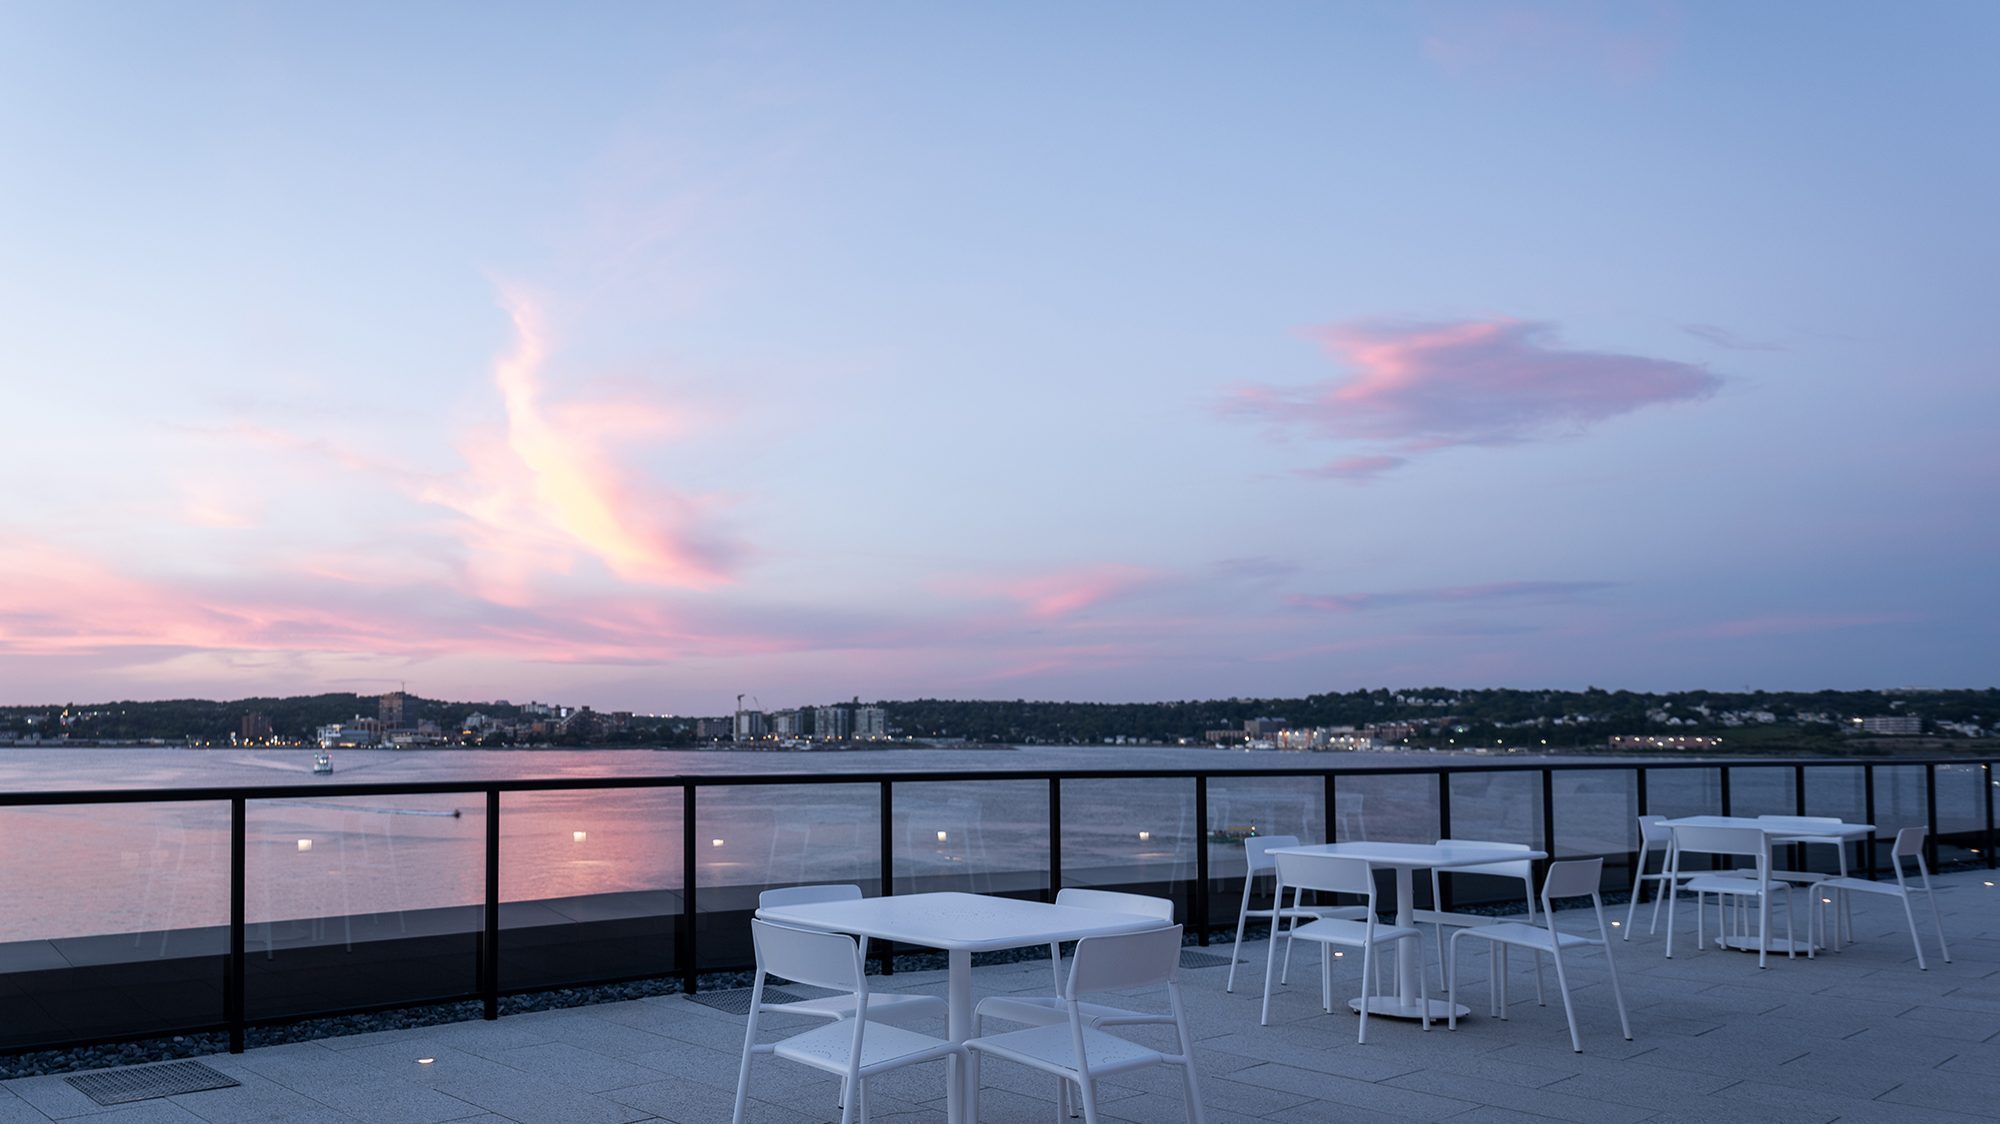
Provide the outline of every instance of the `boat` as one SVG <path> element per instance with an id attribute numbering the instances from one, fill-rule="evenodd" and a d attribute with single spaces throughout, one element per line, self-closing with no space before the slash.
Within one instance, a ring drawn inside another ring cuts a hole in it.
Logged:
<path id="1" fill-rule="evenodd" d="M 312 768 L 313 774 L 332 774 L 333 766 L 329 753 L 321 752 L 315 756 Z"/>

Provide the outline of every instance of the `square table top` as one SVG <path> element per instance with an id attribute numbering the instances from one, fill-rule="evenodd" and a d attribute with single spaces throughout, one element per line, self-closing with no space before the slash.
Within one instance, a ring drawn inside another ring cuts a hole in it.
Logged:
<path id="1" fill-rule="evenodd" d="M 1862 823 L 1828 823 L 1801 817 L 1776 816 L 1767 818 L 1734 816 L 1697 815 L 1666 820 L 1668 826 L 1757 828 L 1769 836 L 1816 836 L 1856 838 L 1875 832 L 1875 825 Z"/>
<path id="2" fill-rule="evenodd" d="M 938 892 L 784 906 L 757 910 L 758 918 L 785 924 L 949 950 L 988 951 L 1153 929 L 1166 924 L 1158 918 L 961 892 Z"/>
<path id="3" fill-rule="evenodd" d="M 1538 850 L 1521 850 L 1474 842 L 1450 841 L 1428 844 L 1390 842 L 1348 841 L 1335 843 L 1274 849 L 1271 854 L 1334 855 L 1361 859 L 1377 866 L 1415 869 L 1419 868 L 1469 866 L 1501 862 L 1546 859 L 1546 852 Z"/>

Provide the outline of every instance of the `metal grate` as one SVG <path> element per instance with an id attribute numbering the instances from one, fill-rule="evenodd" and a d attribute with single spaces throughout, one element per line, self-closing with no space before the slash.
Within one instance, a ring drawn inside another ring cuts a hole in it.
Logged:
<path id="1" fill-rule="evenodd" d="M 1229 956 L 1188 950 L 1182 950 L 1179 965 L 1184 968 L 1202 968 L 1226 966 L 1232 962 Z"/>
<path id="2" fill-rule="evenodd" d="M 738 988 L 725 990 L 700 992 L 686 997 L 692 1001 L 729 1013 L 747 1015 L 749 1011 L 753 988 Z M 808 997 L 766 985 L 764 999 L 766 1003 L 787 1003 L 800 1001 Z"/>
<path id="3" fill-rule="evenodd" d="M 176 1061 L 69 1076 L 64 1080 L 100 1105 L 109 1106 L 188 1093 L 240 1086 L 240 1082 L 202 1063 L 191 1061 Z"/>

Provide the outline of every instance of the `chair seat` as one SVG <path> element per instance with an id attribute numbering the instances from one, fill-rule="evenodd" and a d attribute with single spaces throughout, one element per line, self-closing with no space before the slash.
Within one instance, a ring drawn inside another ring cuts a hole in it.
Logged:
<path id="1" fill-rule="evenodd" d="M 1418 924 L 1432 924 L 1462 927 L 1484 927 L 1499 923 L 1501 919 L 1497 916 L 1425 909 L 1412 910 L 1413 921 Z"/>
<path id="2" fill-rule="evenodd" d="M 981 1001 L 975 1009 L 975 1018 L 990 1017 L 1036 1026 L 1054 1025 L 1067 1022 L 1067 1003 L 1052 996 L 994 996 Z M 1170 1014 L 1151 1014 L 1103 1004 L 1084 1002 L 1079 1004 L 1080 1013 L 1088 1025 L 1110 1020 L 1171 1022 Z"/>
<path id="3" fill-rule="evenodd" d="M 1760 883 L 1756 877 L 1724 874 L 1705 874 L 1688 880 L 1683 888 L 1690 892 L 1757 896 L 1760 892 Z M 1789 884 L 1773 879 L 1770 884 L 1772 888 L 1778 890 L 1789 889 Z"/>
<path id="4" fill-rule="evenodd" d="M 948 1009 L 945 999 L 934 996 L 894 993 L 870 993 L 866 1011 L 869 1019 L 879 1022 L 900 1022 L 931 1017 L 944 1018 Z M 853 1016 L 856 999 L 851 993 L 769 1006 L 766 1011 L 797 1014 L 830 1019 L 845 1019 Z"/>
<path id="5" fill-rule="evenodd" d="M 968 1049 L 1042 1068 L 1077 1070 L 1072 1027 L 1065 1020 L 1063 1024 L 1037 1027 L 973 1039 L 965 1043 Z M 1158 1051 L 1094 1028 L 1086 1027 L 1083 1032 L 1084 1046 L 1094 1076 L 1162 1062 L 1167 1057 Z"/>
<path id="6" fill-rule="evenodd" d="M 894 1026 L 870 1021 L 864 1031 L 860 1071 L 864 1076 L 929 1056 L 941 1057 L 956 1051 L 950 1042 Z M 776 1043 L 773 1048 L 774 1055 L 837 1074 L 845 1074 L 848 1070 L 854 1027 L 850 1021 L 842 1020 L 818 1027 Z"/>
<path id="7" fill-rule="evenodd" d="M 1369 942 L 1368 924 L 1364 921 L 1337 919 L 1322 919 L 1289 931 L 1288 935 L 1300 939 L 1356 947 L 1366 946 Z M 1373 943 L 1379 944 L 1401 939 L 1420 938 L 1420 932 L 1417 928 L 1378 924 L 1374 928 Z"/>
<path id="8" fill-rule="evenodd" d="M 1905 896 L 1905 889 L 1894 882 L 1878 881 L 1848 877 L 1828 877 L 1817 883 L 1817 889 L 1865 892 L 1893 896 Z"/>
<path id="9" fill-rule="evenodd" d="M 1602 941 L 1575 933 L 1559 932 L 1552 943 L 1550 931 L 1542 926 L 1513 921 L 1468 928 L 1452 936 L 1454 941 L 1462 938 L 1476 938 L 1509 945 L 1551 951 L 1553 947 L 1568 948 L 1583 946 L 1602 946 Z"/>
<path id="10" fill-rule="evenodd" d="M 1285 907 L 1279 910 L 1245 910 L 1243 916 L 1253 918 L 1283 918 L 1314 919 L 1331 918 L 1360 920 L 1366 917 L 1367 907 L 1357 906 L 1315 906 Z"/>

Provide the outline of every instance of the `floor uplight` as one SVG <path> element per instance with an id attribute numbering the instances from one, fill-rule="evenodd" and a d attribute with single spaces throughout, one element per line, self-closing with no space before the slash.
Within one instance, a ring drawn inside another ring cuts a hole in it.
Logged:
<path id="1" fill-rule="evenodd" d="M 941 830 L 936 833 L 936 838 L 939 843 L 947 842 L 948 838 L 948 831 Z"/>
<path id="2" fill-rule="evenodd" d="M 721 838 L 711 838 L 711 848 L 721 848 L 724 844 L 724 840 Z"/>
<path id="3" fill-rule="evenodd" d="M 572 833 L 573 842 L 578 843 L 586 842 L 587 838 L 587 832 L 582 830 L 577 830 Z"/>
<path id="4" fill-rule="evenodd" d="M 1146 842 L 1150 841 L 1151 836 L 1149 831 L 1140 831 L 1138 834 L 1138 839 L 1142 842 Z"/>
<path id="5" fill-rule="evenodd" d="M 297 840 L 297 850 L 300 852 L 308 852 L 312 850 L 313 844 L 313 840 L 309 838 Z"/>
<path id="6" fill-rule="evenodd" d="M 429 1065 L 433 1064 L 435 1059 L 431 1057 L 422 1057 L 417 1059 L 417 1064 L 422 1065 Z"/>

